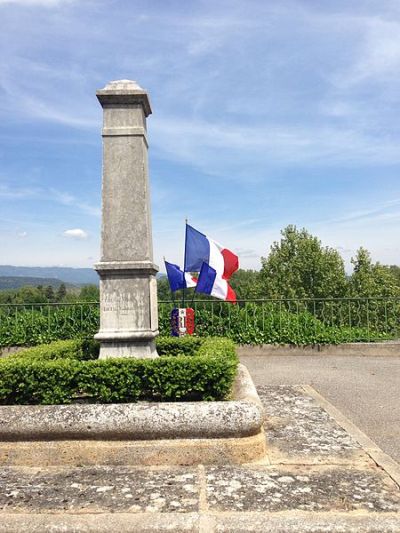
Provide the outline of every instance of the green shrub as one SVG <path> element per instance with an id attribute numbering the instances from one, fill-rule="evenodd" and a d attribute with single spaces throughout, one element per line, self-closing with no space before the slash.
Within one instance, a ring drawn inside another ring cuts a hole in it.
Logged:
<path id="1" fill-rule="evenodd" d="M 61 404 L 70 402 L 77 388 L 78 376 L 82 363 L 73 359 L 45 360 L 15 359 L 11 357 L 0 361 L 0 404 L 6 405 L 17 404 Z"/>
<path id="2" fill-rule="evenodd" d="M 174 355 L 172 356 L 185 355 L 190 356 L 195 355 L 201 346 L 205 341 L 196 337 L 190 337 L 188 336 L 179 338 L 175 337 L 159 336 L 156 341 L 157 351 L 160 356 L 169 355 L 167 356 Z"/>
<path id="3" fill-rule="evenodd" d="M 101 360 L 91 360 L 98 352 L 98 343 L 75 339 L 57 342 L 24 350 L 0 361 L 0 404 L 54 404 L 69 403 L 79 397 L 90 397 L 90 401 L 105 403 L 134 402 L 139 400 L 166 401 L 222 400 L 229 396 L 236 373 L 238 361 L 233 341 L 225 339 L 202 339 L 194 338 L 170 339 L 158 338 L 157 347 L 164 357 L 153 359 L 116 358 Z"/>
<path id="4" fill-rule="evenodd" d="M 82 360 L 97 359 L 98 355 L 98 343 L 91 339 L 71 339 L 69 340 L 62 340 L 25 349 L 18 352 L 11 357 L 14 359 L 25 359 L 47 361 L 61 359 L 71 359 Z"/>
<path id="5" fill-rule="evenodd" d="M 333 344 L 345 342 L 377 341 L 387 339 L 398 338 L 400 331 L 400 303 L 396 300 L 380 300 L 367 299 L 360 301 L 347 300 L 305 301 L 297 300 L 254 303 L 250 302 L 234 305 L 211 301 L 196 304 L 196 336 L 201 337 L 227 337 L 240 344 Z M 11 306 L 0 307 L 0 346 L 31 346 L 63 339 L 82 338 L 92 338 L 99 328 L 99 305 L 78 304 L 64 307 L 52 307 L 28 306 L 17 309 Z M 159 327 L 161 335 L 169 336 L 171 304 L 159 303 Z M 172 337 L 162 342 L 159 349 L 161 355 L 175 342 Z M 176 353 L 190 355 L 194 349 L 190 346 L 181 345 Z"/>

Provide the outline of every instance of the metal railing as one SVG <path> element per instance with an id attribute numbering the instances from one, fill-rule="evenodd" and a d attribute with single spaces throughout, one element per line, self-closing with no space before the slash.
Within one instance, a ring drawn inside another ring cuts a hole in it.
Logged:
<path id="1" fill-rule="evenodd" d="M 213 335 L 228 336 L 237 342 L 248 343 L 284 343 L 307 344 L 354 341 L 352 342 L 391 339 L 400 337 L 400 298 L 366 298 L 316 299 L 305 298 L 301 299 L 282 299 L 240 300 L 235 306 L 229 303 L 212 300 L 196 300 L 191 303 L 196 315 L 196 334 L 201 335 Z M 99 329 L 99 302 L 78 302 L 73 303 L 0 304 L 0 346 L 37 344 L 54 340 L 71 338 L 80 335 L 91 336 Z M 159 301 L 159 324 L 161 334 L 169 334 L 170 324 L 170 312 L 173 307 L 171 302 Z"/>

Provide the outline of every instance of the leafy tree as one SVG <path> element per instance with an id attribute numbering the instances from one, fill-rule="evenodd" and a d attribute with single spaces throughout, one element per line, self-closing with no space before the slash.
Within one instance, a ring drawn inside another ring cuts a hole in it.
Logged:
<path id="1" fill-rule="evenodd" d="M 35 287 L 28 286 L 24 286 L 15 291 L 14 303 L 41 303 L 46 302 L 46 298 L 44 292 Z"/>
<path id="2" fill-rule="evenodd" d="M 62 283 L 59 287 L 56 294 L 56 301 L 58 302 L 62 302 L 64 299 L 67 293 L 66 287 L 64 283 Z"/>
<path id="3" fill-rule="evenodd" d="M 53 302 L 55 298 L 55 295 L 53 287 L 50 285 L 45 288 L 45 296 L 48 302 Z"/>
<path id="4" fill-rule="evenodd" d="M 343 260 L 337 250 L 329 247 L 323 247 L 321 242 L 317 237 L 313 236 L 305 229 L 298 230 L 296 226 L 290 225 L 281 231 L 282 239 L 278 242 L 274 242 L 267 258 L 262 258 L 262 268 L 260 273 L 261 291 L 263 297 L 278 298 L 303 298 L 307 297 L 314 298 L 341 297 L 345 296 L 347 289 L 347 283 Z"/>
<path id="5" fill-rule="evenodd" d="M 352 296 L 357 297 L 389 297 L 400 296 L 400 290 L 397 277 L 392 267 L 382 265 L 378 262 L 373 264 L 369 251 L 361 247 L 357 252 L 355 257 L 351 261 L 354 268 L 353 273 L 350 279 L 350 291 Z"/>
<path id="6" fill-rule="evenodd" d="M 387 268 L 389 268 L 394 277 L 395 277 L 397 286 L 399 286 L 400 288 L 400 267 L 397 265 L 391 265 Z"/>
<path id="7" fill-rule="evenodd" d="M 157 279 L 157 286 L 158 300 L 161 301 L 170 301 L 171 299 L 171 293 L 169 285 L 168 278 L 163 276 Z"/>
<path id="8" fill-rule="evenodd" d="M 256 299 L 261 297 L 261 291 L 260 272 L 254 270 L 250 270 L 240 269 L 236 271 L 229 282 L 235 292 L 238 300 L 243 299 Z"/>
<path id="9" fill-rule="evenodd" d="M 79 301 L 87 301 L 95 302 L 99 301 L 100 296 L 99 293 L 99 288 L 98 286 L 93 284 L 94 285 L 87 285 L 83 286 L 80 292 L 79 297 Z"/>

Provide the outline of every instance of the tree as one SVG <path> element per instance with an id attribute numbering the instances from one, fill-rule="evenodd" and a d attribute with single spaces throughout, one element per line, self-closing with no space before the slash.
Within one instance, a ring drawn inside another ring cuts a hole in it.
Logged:
<path id="1" fill-rule="evenodd" d="M 255 299 L 260 298 L 261 292 L 260 276 L 260 272 L 253 270 L 238 269 L 229 281 L 229 283 L 235 292 L 238 300 L 243 299 Z"/>
<path id="2" fill-rule="evenodd" d="M 360 247 L 356 254 L 355 258 L 350 259 L 353 266 L 353 273 L 350 279 L 350 291 L 352 296 L 357 297 L 389 297 L 400 296 L 400 290 L 394 269 L 379 263 L 373 263 L 369 251 Z"/>
<path id="3" fill-rule="evenodd" d="M 62 302 L 64 299 L 67 293 L 66 287 L 64 283 L 62 283 L 59 287 L 56 294 L 56 301 L 58 302 Z"/>
<path id="4" fill-rule="evenodd" d="M 15 294 L 14 303 L 42 303 L 46 301 L 45 295 L 38 288 L 29 286 L 23 286 L 17 290 Z"/>
<path id="5" fill-rule="evenodd" d="M 55 298 L 55 295 L 53 287 L 50 285 L 45 288 L 45 296 L 48 302 L 53 302 Z"/>
<path id="6" fill-rule="evenodd" d="M 96 302 L 98 302 L 100 297 L 99 294 L 99 287 L 96 285 L 86 285 L 82 287 L 82 288 L 79 295 L 79 301 Z"/>
<path id="7" fill-rule="evenodd" d="M 400 287 L 400 267 L 397 265 L 390 265 L 389 268 L 391 272 L 394 276 L 396 280 L 396 284 Z"/>
<path id="8" fill-rule="evenodd" d="M 171 301 L 171 293 L 168 278 L 165 276 L 157 278 L 157 286 L 158 300 L 161 301 Z"/>
<path id="9" fill-rule="evenodd" d="M 262 258 L 262 268 L 260 274 L 261 291 L 263 297 L 278 298 L 317 298 L 340 297 L 345 296 L 347 289 L 347 283 L 343 260 L 337 250 L 329 247 L 323 247 L 321 242 L 317 237 L 313 236 L 305 229 L 298 230 L 296 226 L 290 225 L 281 231 L 282 239 L 278 242 L 274 242 L 267 258 Z"/>

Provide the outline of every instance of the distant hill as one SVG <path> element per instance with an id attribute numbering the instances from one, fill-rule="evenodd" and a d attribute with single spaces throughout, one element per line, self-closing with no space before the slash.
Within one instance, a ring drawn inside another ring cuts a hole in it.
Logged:
<path id="1" fill-rule="evenodd" d="M 78 285 L 98 284 L 99 280 L 98 276 L 95 270 L 90 268 L 49 267 L 28 267 L 5 265 L 0 265 L 0 279 L 5 277 L 10 278 L 35 278 L 35 287 L 37 284 L 46 285 L 59 286 L 62 282 L 80 286 Z M 25 281 L 21 286 L 31 284 Z M 41 278 L 38 283 L 38 278 Z M 58 285 L 53 284 L 58 282 Z"/>
<path id="2" fill-rule="evenodd" d="M 21 276 L 0 276 L 0 290 L 14 289 L 18 289 L 25 286 L 29 286 L 36 287 L 40 285 L 44 287 L 51 286 L 56 289 L 64 282 L 58 279 L 52 278 L 29 277 Z M 74 285 L 69 283 L 65 283 L 66 288 L 76 287 Z"/>

